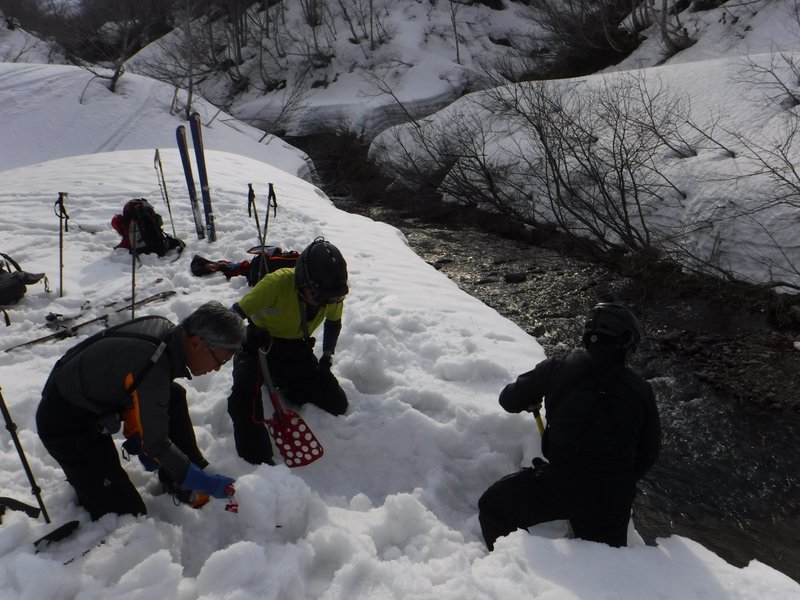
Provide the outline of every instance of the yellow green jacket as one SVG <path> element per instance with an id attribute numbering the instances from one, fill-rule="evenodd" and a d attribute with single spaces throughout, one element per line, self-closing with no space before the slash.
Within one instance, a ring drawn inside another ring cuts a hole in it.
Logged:
<path id="1" fill-rule="evenodd" d="M 242 312 L 258 327 L 267 330 L 274 338 L 293 339 L 300 339 L 304 337 L 297 291 L 295 285 L 295 272 L 293 268 L 284 268 L 269 274 L 264 277 L 237 303 Z M 318 311 L 308 322 L 308 335 L 312 335 L 323 321 L 341 322 L 344 303 L 321 305 Z"/>

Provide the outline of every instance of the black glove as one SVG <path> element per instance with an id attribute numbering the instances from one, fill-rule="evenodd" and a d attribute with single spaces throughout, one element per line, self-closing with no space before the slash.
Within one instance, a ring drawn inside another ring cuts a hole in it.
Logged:
<path id="1" fill-rule="evenodd" d="M 247 324 L 245 341 L 242 347 L 248 352 L 256 354 L 259 349 L 268 349 L 271 343 L 271 338 L 268 331 L 257 327 L 251 324 Z"/>
<path id="2" fill-rule="evenodd" d="M 314 348 L 316 343 L 316 338 L 312 336 L 305 339 L 305 345 L 307 352 L 312 353 L 313 353 Z"/>
<path id="3" fill-rule="evenodd" d="M 332 356 L 330 355 L 324 355 L 319 359 L 319 363 L 320 367 L 325 369 L 330 370 L 332 366 Z"/>

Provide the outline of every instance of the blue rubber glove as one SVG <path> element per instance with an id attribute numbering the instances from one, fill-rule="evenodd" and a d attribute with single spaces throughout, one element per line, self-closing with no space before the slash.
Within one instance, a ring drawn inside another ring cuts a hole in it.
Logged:
<path id="1" fill-rule="evenodd" d="M 150 472 L 157 470 L 160 466 L 156 461 L 148 457 L 142 450 L 142 442 L 140 434 L 136 433 L 126 439 L 126 441 L 122 443 L 122 448 L 126 450 L 129 455 L 136 455 L 146 470 Z"/>
<path id="2" fill-rule="evenodd" d="M 182 488 L 201 492 L 213 497 L 222 499 L 226 498 L 230 495 L 228 486 L 232 486 L 235 480 L 225 476 L 216 474 L 207 474 L 190 462 L 185 478 L 180 485 Z"/>

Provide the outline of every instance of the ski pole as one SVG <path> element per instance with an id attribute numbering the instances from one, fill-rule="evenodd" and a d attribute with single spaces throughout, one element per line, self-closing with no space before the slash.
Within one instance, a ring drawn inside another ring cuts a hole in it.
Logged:
<path id="1" fill-rule="evenodd" d="M 156 171 L 162 198 L 168 208 L 168 212 L 173 233 L 173 237 L 177 237 L 172 214 L 164 173 L 159 150 L 156 148 L 154 159 L 154 167 Z"/>
<path id="2" fill-rule="evenodd" d="M 64 203 L 68 197 L 68 193 L 63 192 L 59 192 L 58 200 L 55 202 L 54 207 L 55 214 L 59 217 L 59 297 L 63 297 L 63 236 L 64 232 L 68 232 L 68 221 L 69 217 L 66 211 Z"/>
<path id="3" fill-rule="evenodd" d="M 137 242 L 137 234 L 138 234 L 136 222 L 132 219 L 131 224 L 132 236 L 131 249 L 132 261 L 131 290 L 131 319 L 135 318 L 135 293 L 136 271 L 136 266 L 137 254 L 136 250 Z"/>
<path id="4" fill-rule="evenodd" d="M 47 524 L 51 523 L 41 495 L 41 490 L 36 483 L 34 477 L 24 453 L 20 442 L 16 432 L 17 427 L 13 421 L 0 389 L 0 406 L 7 428 L 10 433 L 21 460 L 28 479 L 32 487 L 31 490 L 37 500 Z"/>
<path id="5" fill-rule="evenodd" d="M 269 182 L 268 187 L 267 204 L 264 223 L 263 234 L 259 228 L 261 247 L 261 253 L 258 276 L 259 280 L 266 274 L 266 260 L 264 254 L 266 251 L 266 245 L 269 219 L 270 208 L 272 208 L 274 217 L 276 216 L 277 206 L 277 200 L 274 189 L 273 184 Z"/>
<path id="6" fill-rule="evenodd" d="M 277 199 L 272 182 L 268 184 L 267 207 L 263 231 L 263 240 L 264 240 L 262 245 L 266 243 L 268 226 L 269 218 L 269 211 L 271 207 L 273 210 L 273 216 L 276 216 L 277 206 Z"/>
<path id="7" fill-rule="evenodd" d="M 252 183 L 248 183 L 248 216 L 252 216 L 254 217 L 257 229 L 259 241 L 263 250 L 265 242 L 264 236 L 262 234 L 260 223 L 258 218 L 255 193 L 252 186 Z"/>

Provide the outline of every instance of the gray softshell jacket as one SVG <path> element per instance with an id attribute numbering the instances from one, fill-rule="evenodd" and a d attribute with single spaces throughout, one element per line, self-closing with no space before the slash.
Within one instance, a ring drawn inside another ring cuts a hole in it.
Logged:
<path id="1" fill-rule="evenodd" d="M 179 482 L 184 480 L 190 461 L 168 438 L 169 420 L 168 412 L 171 382 L 178 377 L 192 378 L 186 364 L 183 341 L 184 331 L 163 317 L 152 317 L 133 321 L 118 328 L 119 332 L 131 332 L 162 339 L 166 342 L 166 349 L 155 364 L 137 384 L 132 395 L 126 389 L 138 378 L 153 355 L 157 344 L 145 339 L 113 335 L 95 341 L 62 364 L 54 374 L 55 382 L 62 396 L 72 403 L 97 415 L 99 420 L 122 416 L 125 436 L 129 437 L 137 433 L 142 437 L 142 449 L 147 456 L 155 461 Z"/>

